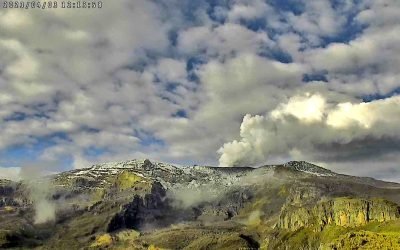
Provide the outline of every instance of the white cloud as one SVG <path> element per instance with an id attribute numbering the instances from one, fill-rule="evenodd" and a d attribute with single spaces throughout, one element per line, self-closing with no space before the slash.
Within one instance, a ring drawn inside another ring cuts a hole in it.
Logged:
<path id="1" fill-rule="evenodd" d="M 233 22 L 236 22 L 241 20 L 242 19 L 249 20 L 262 17 L 265 16 L 266 12 L 270 11 L 271 7 L 266 4 L 265 2 L 258 0 L 253 0 L 251 1 L 236 1 L 236 3 L 235 3 L 227 14 L 228 19 Z"/>
<path id="2" fill-rule="evenodd" d="M 326 103 L 325 99 L 319 95 L 314 95 L 310 96 L 308 92 L 306 95 L 307 99 L 304 99 L 304 97 L 298 96 L 292 97 L 287 104 L 282 105 L 275 110 L 271 112 L 271 116 L 274 120 L 283 119 L 287 116 L 293 116 L 302 121 L 306 123 L 320 122 L 323 119 Z"/>
<path id="3" fill-rule="evenodd" d="M 341 43 L 335 43 L 328 46 L 327 48 L 312 50 L 308 58 L 310 64 L 314 66 L 317 70 L 327 70 L 331 72 L 344 71 L 351 72 L 359 68 L 366 66 L 372 62 L 377 52 L 376 44 L 374 44 L 369 38 L 368 40 L 358 41 L 352 41 L 349 45 Z"/>
<path id="4" fill-rule="evenodd" d="M 138 149 L 138 139 L 134 134 L 139 125 L 133 125 L 141 116 L 152 115 L 166 115 L 178 109 L 160 97 L 159 88 L 155 84 L 151 73 L 129 68 L 136 63 L 142 61 L 149 61 L 145 50 L 150 50 L 154 53 L 163 53 L 169 46 L 168 36 L 169 24 L 160 19 L 161 7 L 148 1 L 137 0 L 133 1 L 119 1 L 100 10 L 91 10 L 69 11 L 64 9 L 48 10 L 44 16 L 42 12 L 29 12 L 18 10 L 0 10 L 0 49 L 0 87 L 2 91 L 0 95 L 0 118 L 7 119 L 16 114 L 22 114 L 22 119 L 6 120 L 0 124 L 1 137 L 0 148 L 4 149 L 12 145 L 33 145 L 43 137 L 58 133 L 65 133 L 70 141 L 62 141 L 63 148 L 57 156 L 81 154 L 85 148 L 99 143 L 99 147 L 119 149 L 123 151 Z M 185 69 L 179 71 L 177 76 L 177 66 L 161 62 L 158 70 L 163 78 L 184 78 Z M 91 137 L 91 142 L 82 143 L 83 138 Z M 95 135 L 92 130 L 99 131 Z"/>
<path id="5" fill-rule="evenodd" d="M 188 29 L 180 32 L 178 38 L 178 48 L 184 53 L 192 54 L 205 53 L 209 56 L 229 56 L 235 53 L 241 53 L 248 52 L 254 53 L 261 52 L 264 48 L 272 47 L 274 43 L 265 32 L 254 32 L 241 25 L 230 23 L 226 23 L 226 24 L 218 26 L 214 28 L 206 26 L 194 27 Z"/>
<path id="6" fill-rule="evenodd" d="M 160 60 L 154 70 L 155 74 L 159 77 L 161 81 L 168 82 L 183 82 L 185 81 L 187 76 L 186 67 L 186 63 L 183 61 L 176 60 L 168 58 L 164 58 Z"/>
<path id="7" fill-rule="evenodd" d="M 31 15 L 23 10 L 15 9 L 17 10 L 11 9 L 13 10 L 6 10 L 2 12 L 0 12 L 0 26 L 4 27 L 6 29 L 17 29 L 23 27 L 28 26 L 32 20 Z"/>
<path id="8" fill-rule="evenodd" d="M 240 141 L 234 141 L 227 143 L 219 150 L 221 166 L 249 165 L 259 164 L 267 161 L 269 157 L 284 156 L 290 157 L 293 152 L 299 155 L 306 155 L 311 152 L 317 152 L 322 148 L 326 148 L 335 145 L 348 145 L 354 142 L 373 139 L 378 141 L 388 138 L 399 141 L 400 130 L 398 126 L 400 119 L 400 97 L 394 97 L 367 103 L 332 103 L 319 94 L 294 96 L 287 103 L 279 105 L 275 110 L 263 116 L 258 116 L 245 115 L 240 128 Z M 340 155 L 338 155 L 336 160 L 340 160 Z M 350 147 L 348 150 L 355 150 Z"/>
<path id="9" fill-rule="evenodd" d="M 327 77 L 330 84 L 330 88 L 336 91 L 358 96 L 376 94 L 385 95 L 400 87 L 398 80 L 399 74 L 396 66 L 400 63 L 399 59 L 396 55 L 400 53 L 400 38 L 399 34 L 400 28 L 398 15 L 394 14 L 400 11 L 400 6 L 399 1 L 383 0 L 381 1 L 367 1 L 363 3 L 365 10 L 360 11 L 355 18 L 355 22 L 366 27 L 364 31 L 354 39 L 346 43 L 333 43 L 323 48 L 317 48 L 307 49 L 299 58 L 309 65 L 317 72 L 327 71 Z"/>
<path id="10" fill-rule="evenodd" d="M 343 12 L 350 8 L 347 6 L 337 6 L 336 9 L 332 6 L 332 2 L 328 0 L 318 0 L 314 1 L 301 1 L 302 5 L 303 3 L 304 10 L 301 14 L 297 15 L 291 12 L 287 13 L 287 17 L 288 21 L 296 31 L 307 35 L 311 42 L 315 44 L 319 44 L 319 38 L 322 36 L 332 36 L 340 33 L 343 28 L 346 22 L 346 15 L 343 15 Z"/>

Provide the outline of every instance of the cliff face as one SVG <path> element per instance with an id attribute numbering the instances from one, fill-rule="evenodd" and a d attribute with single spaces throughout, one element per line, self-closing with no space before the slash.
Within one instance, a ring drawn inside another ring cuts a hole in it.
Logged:
<path id="1" fill-rule="evenodd" d="M 327 225 L 334 225 L 346 227 L 352 226 L 351 227 L 364 225 L 369 222 L 383 222 L 393 220 L 400 218 L 399 209 L 397 204 L 381 199 L 372 199 L 370 200 L 354 198 L 334 198 L 330 200 L 319 202 L 313 206 L 306 206 L 300 207 L 293 205 L 285 205 L 282 209 L 277 226 L 277 228 L 288 229 L 293 231 L 302 227 L 319 226 L 321 229 Z"/>
<path id="2" fill-rule="evenodd" d="M 110 222 L 107 229 L 110 232 L 125 228 L 136 229 L 140 229 L 144 225 L 150 223 L 155 223 L 159 222 L 161 225 L 163 217 L 166 213 L 168 208 L 168 203 L 164 201 L 166 194 L 165 189 L 157 182 L 152 184 L 151 190 L 148 194 L 142 195 L 135 195 L 132 201 L 122 206 L 122 210 L 113 217 Z"/>

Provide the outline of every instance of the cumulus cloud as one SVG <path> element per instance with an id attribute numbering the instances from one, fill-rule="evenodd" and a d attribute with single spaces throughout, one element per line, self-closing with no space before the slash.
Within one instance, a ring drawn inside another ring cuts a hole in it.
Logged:
<path id="1" fill-rule="evenodd" d="M 205 53 L 210 56 L 220 56 L 225 57 L 240 52 L 249 52 L 256 53 L 274 45 L 274 42 L 269 38 L 267 33 L 262 31 L 255 32 L 241 25 L 233 23 L 228 23 L 215 27 L 207 26 L 193 27 L 180 32 L 178 38 L 178 47 L 182 53 L 192 54 Z"/>
<path id="2" fill-rule="evenodd" d="M 398 71 L 395 65 L 399 64 L 398 57 L 392 55 L 399 54 L 399 32 L 400 26 L 398 21 L 398 17 L 394 13 L 400 9 L 400 2 L 389 0 L 381 1 L 363 1 L 351 24 L 365 27 L 362 33 L 347 42 L 337 42 L 329 44 L 323 48 L 321 47 L 306 49 L 300 57 L 317 72 L 327 72 L 326 76 L 331 88 L 337 91 L 359 96 L 375 94 L 386 95 L 399 88 L 398 75 Z"/>
<path id="3" fill-rule="evenodd" d="M 228 19 L 231 21 L 236 22 L 242 20 L 240 19 L 250 20 L 258 18 L 262 18 L 268 12 L 272 10 L 272 9 L 269 5 L 262 1 L 258 0 L 254 0 L 252 1 L 236 1 L 236 4 L 234 4 L 227 14 Z"/>
<path id="4" fill-rule="evenodd" d="M 223 63 L 216 61 L 212 61 L 205 65 L 199 72 L 206 93 L 208 97 L 208 103 L 203 106 L 202 117 L 212 116 L 216 119 L 225 119 L 231 117 L 237 117 L 238 114 L 244 114 L 250 110 L 255 113 L 259 113 L 266 109 L 270 108 L 277 104 L 278 100 L 283 92 L 296 88 L 300 84 L 303 70 L 301 66 L 295 63 L 285 64 L 250 54 L 242 54 L 234 58 Z M 223 112 L 224 116 L 219 115 Z"/>
<path id="5" fill-rule="evenodd" d="M 341 31 L 342 27 L 345 23 L 346 19 L 346 15 L 342 15 L 342 9 L 348 9 L 349 7 L 345 5 L 343 6 L 338 6 L 339 8 L 335 9 L 331 1 L 327 0 L 319 0 L 317 1 L 303 1 L 304 5 L 304 12 L 299 15 L 295 15 L 294 13 L 288 13 L 287 17 L 289 21 L 293 26 L 294 29 L 302 33 L 307 33 L 311 37 L 315 39 L 314 42 L 319 41 L 316 39 L 320 36 L 331 36 Z"/>
<path id="6" fill-rule="evenodd" d="M 161 53 L 168 48 L 168 23 L 162 22 L 160 6 L 148 1 L 120 1 L 96 11 L 81 10 L 73 12 L 62 9 L 49 9 L 46 14 L 14 9 L 4 9 L 0 11 L 0 51 L 0 87 L 3 91 L 0 95 L 0 118 L 4 121 L 0 124 L 1 136 L 0 149 L 21 145 L 34 147 L 39 143 L 54 144 L 55 149 L 45 148 L 42 157 L 49 158 L 84 155 L 85 150 L 92 147 L 101 147 L 105 152 L 109 149 L 133 153 L 138 150 L 140 140 L 138 137 L 140 126 L 137 121 L 147 115 L 166 116 L 179 110 L 177 106 L 161 97 L 162 86 L 156 85 L 154 73 L 149 69 L 144 71 L 131 66 L 151 62 L 146 52 Z M 185 77 L 185 62 L 174 63 L 172 59 L 160 59 L 155 75 L 165 81 L 182 81 Z M 65 139 L 53 139 L 54 134 Z M 114 16 L 110 20 L 104 16 Z"/>
<path id="7" fill-rule="evenodd" d="M 168 58 L 162 58 L 158 63 L 155 69 L 154 68 L 154 73 L 159 77 L 161 81 L 168 82 L 183 82 L 187 79 L 186 63 L 183 61 L 176 60 Z"/>
<path id="8" fill-rule="evenodd" d="M 388 138 L 399 141 L 400 131 L 397 125 L 400 121 L 400 97 L 394 97 L 367 103 L 334 103 L 317 93 L 313 94 L 307 94 L 290 98 L 288 102 L 280 105 L 275 109 L 263 116 L 258 115 L 254 116 L 246 115 L 240 127 L 240 139 L 225 144 L 219 151 L 221 155 L 219 160 L 221 166 L 238 166 L 259 164 L 267 161 L 269 157 L 280 156 L 297 156 L 319 150 L 320 147 L 327 147 L 335 145 L 351 145 L 358 148 L 357 143 L 367 139 L 374 139 L 378 142 Z M 340 155 L 336 155 L 336 160 L 340 160 Z M 355 150 L 348 146 L 346 150 Z M 367 143 L 364 150 L 369 150 Z"/>

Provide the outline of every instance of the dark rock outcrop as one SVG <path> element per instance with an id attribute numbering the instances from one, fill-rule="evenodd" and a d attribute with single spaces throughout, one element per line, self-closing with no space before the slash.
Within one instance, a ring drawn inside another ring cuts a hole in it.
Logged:
<path id="1" fill-rule="evenodd" d="M 167 202 L 164 202 L 166 198 L 166 192 L 160 183 L 155 182 L 152 186 L 151 192 L 143 196 L 137 195 L 134 196 L 132 201 L 128 203 L 123 206 L 121 211 L 112 218 L 108 226 L 107 232 L 111 232 L 124 228 L 135 229 L 142 229 L 152 224 L 156 223 L 160 223 L 164 221 L 164 218 L 169 207 Z"/>

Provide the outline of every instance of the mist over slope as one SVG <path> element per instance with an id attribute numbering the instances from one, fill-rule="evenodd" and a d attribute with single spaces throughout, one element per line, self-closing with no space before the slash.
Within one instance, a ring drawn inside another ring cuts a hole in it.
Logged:
<path id="1" fill-rule="evenodd" d="M 177 166 L 145 159 L 99 164 L 88 168 L 69 171 L 28 182 L 0 181 L 0 248 L 72 249 L 155 249 L 285 249 L 343 249 L 348 246 L 360 246 L 370 247 L 385 243 L 389 249 L 397 249 L 400 228 L 400 184 L 385 182 L 373 179 L 338 174 L 310 163 L 299 161 L 294 161 L 279 165 L 268 165 L 255 168 L 245 167 L 225 168 L 205 166 Z M 52 192 L 41 192 L 40 203 L 32 193 L 32 185 L 39 187 L 45 182 Z M 41 211 L 52 211 L 38 216 L 38 205 Z"/>

